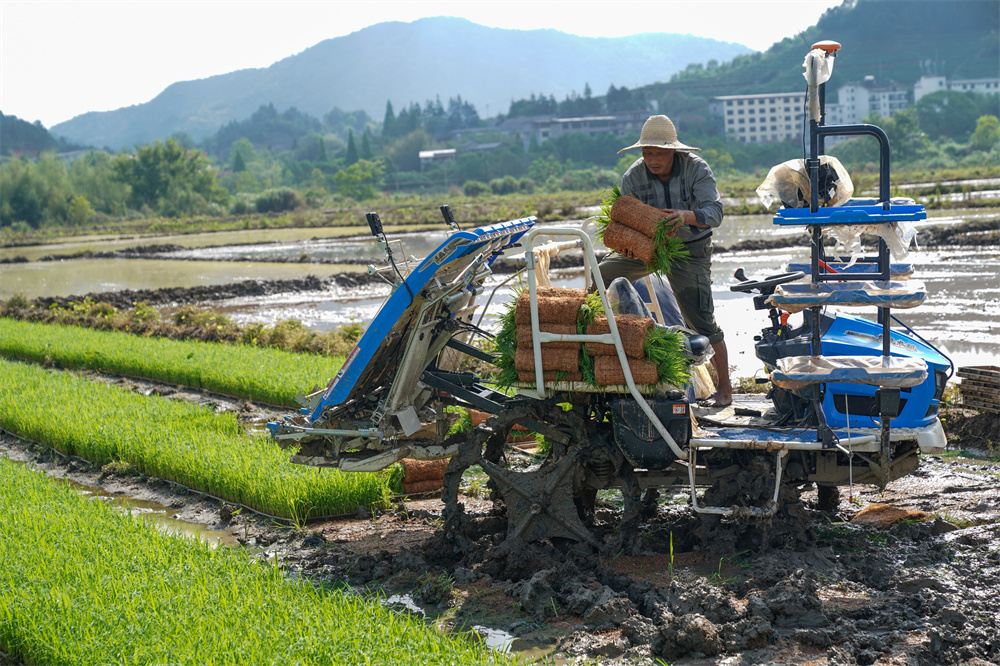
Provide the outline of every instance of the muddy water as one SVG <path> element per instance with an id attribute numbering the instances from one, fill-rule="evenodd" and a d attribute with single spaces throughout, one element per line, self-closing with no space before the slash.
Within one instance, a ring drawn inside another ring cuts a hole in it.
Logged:
<path id="1" fill-rule="evenodd" d="M 920 308 L 896 311 L 896 316 L 952 358 L 956 366 L 994 364 L 1000 359 L 1000 277 L 995 267 L 1000 256 L 1000 248 L 955 248 L 912 252 L 908 260 L 915 264 L 915 277 L 925 283 L 929 296 Z M 729 287 L 736 282 L 732 275 L 736 268 L 744 267 L 748 275 L 758 277 L 782 271 L 787 263 L 808 261 L 808 252 L 804 247 L 762 252 L 723 253 L 715 255 L 713 267 L 717 319 L 726 332 L 731 364 L 736 366 L 738 376 L 750 376 L 763 371 L 753 351 L 754 337 L 767 322 L 766 312 L 754 311 L 751 296 L 730 291 Z M 388 293 L 388 287 L 374 286 L 348 293 L 281 295 L 265 299 L 227 303 L 224 309 L 239 321 L 272 321 L 279 318 L 297 318 L 318 329 L 327 329 L 354 321 L 368 323 Z M 746 239 L 761 239 L 801 233 L 799 229 L 774 228 L 770 216 L 731 216 L 717 233 L 716 244 L 726 246 Z M 407 255 L 424 256 L 436 247 L 444 233 L 402 238 Z M 917 228 L 931 224 L 955 224 L 984 216 L 974 211 L 949 211 L 919 224 Z M 501 288 L 490 303 L 483 321 L 486 325 L 501 311 L 509 297 L 508 289 Z M 585 284 L 580 270 L 555 275 L 554 285 L 579 288 Z M 507 276 L 490 280 L 489 286 L 498 286 Z"/>
<path id="2" fill-rule="evenodd" d="M 303 254 L 326 261 L 350 260 L 377 261 L 382 255 L 371 237 L 321 238 L 322 233 L 334 230 L 309 229 L 301 230 L 269 230 L 155 238 L 156 243 L 179 243 L 187 249 L 171 254 L 172 259 L 85 259 L 0 265 L 0 299 L 22 292 L 26 297 L 59 296 L 125 289 L 150 289 L 227 283 L 253 279 L 279 279 L 362 270 L 364 266 L 266 262 L 295 260 Z M 961 248 L 912 252 L 908 261 L 915 263 L 915 278 L 925 281 L 929 296 L 920 308 L 896 311 L 896 316 L 952 357 L 956 365 L 996 364 L 1000 356 L 1000 278 L 996 269 L 1000 248 Z M 806 262 L 809 253 L 803 247 L 761 252 L 725 253 L 715 255 L 713 270 L 717 317 L 727 336 L 731 363 L 740 375 L 751 375 L 761 369 L 753 354 L 753 338 L 767 322 L 765 312 L 754 312 L 750 296 L 729 291 L 734 269 L 743 266 L 749 276 L 758 277 L 781 271 L 789 261 Z M 320 331 L 351 322 L 369 323 L 388 293 L 388 286 L 376 286 L 310 293 L 289 294 L 219 303 L 222 309 L 240 322 L 295 318 Z M 717 246 L 729 246 L 738 241 L 801 234 L 801 229 L 774 227 L 770 215 L 729 216 L 714 237 Z M 448 236 L 444 229 L 396 237 L 394 254 L 398 260 L 425 257 Z M 930 219 L 917 225 L 954 224 L 996 214 L 970 210 L 929 212 Z M 71 251 L 116 249 L 142 243 L 120 239 L 100 241 L 96 239 L 76 244 Z M 504 288 L 491 300 L 484 325 L 500 312 L 509 292 Z M 583 287 L 581 271 L 554 276 L 560 286 Z M 205 246 L 210 240 L 227 245 Z M 57 250 L 64 252 L 70 249 L 64 243 Z M 490 281 L 498 286 L 505 276 Z M 57 251 L 53 245 L 43 253 Z M 579 220 L 559 224 L 580 224 Z"/>
<path id="3" fill-rule="evenodd" d="M 21 263 L 0 265 L 0 299 L 6 299 L 19 293 L 30 299 L 42 296 L 63 296 L 130 289 L 156 289 L 170 287 L 191 287 L 232 283 L 246 280 L 299 278 L 309 275 L 329 276 L 333 274 L 358 270 L 358 266 L 283 264 L 252 262 L 194 262 L 148 259 L 71 259 L 62 261 Z"/>
<path id="4" fill-rule="evenodd" d="M 107 503 L 124 512 L 140 516 L 147 522 L 170 534 L 199 539 L 215 546 L 221 545 L 236 546 L 240 545 L 236 537 L 228 532 L 213 529 L 202 523 L 184 520 L 178 517 L 178 512 L 158 502 L 120 495 L 112 494 L 97 486 L 88 485 L 63 477 L 50 477 L 54 482 L 64 483 L 77 490 L 82 495 Z M 9 449 L 0 442 L 0 448 L 5 458 L 24 464 L 27 462 L 23 452 Z"/>
<path id="5" fill-rule="evenodd" d="M 157 502 L 108 494 L 100 489 L 82 485 L 69 481 L 65 481 L 80 489 L 82 495 L 88 495 L 110 503 L 126 512 L 140 516 L 149 523 L 170 534 L 196 538 L 214 545 L 238 546 L 239 542 L 231 533 L 212 529 L 204 524 L 186 521 L 176 517 L 176 511 Z"/>

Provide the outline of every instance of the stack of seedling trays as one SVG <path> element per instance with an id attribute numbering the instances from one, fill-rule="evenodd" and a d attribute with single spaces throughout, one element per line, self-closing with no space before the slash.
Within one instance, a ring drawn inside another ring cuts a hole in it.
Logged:
<path id="1" fill-rule="evenodd" d="M 676 234 L 682 223 L 680 219 L 668 219 L 662 210 L 646 204 L 629 195 L 622 195 L 617 186 L 602 204 L 602 211 L 598 218 L 598 236 L 606 247 L 627 256 L 633 256 L 642 261 L 651 272 L 669 273 L 674 263 L 687 257 L 688 251 Z"/>
<path id="2" fill-rule="evenodd" d="M 958 369 L 957 376 L 962 378 L 959 389 L 964 407 L 978 409 L 1000 415 L 1000 367 L 994 366 L 972 366 Z"/>
<path id="3" fill-rule="evenodd" d="M 658 383 L 658 365 L 647 357 L 645 346 L 648 333 L 654 326 L 654 321 L 650 318 L 624 314 L 616 316 L 615 320 L 626 356 L 633 380 L 638 385 L 654 385 Z M 587 343 L 586 352 L 593 357 L 595 381 L 598 386 L 622 386 L 626 384 L 623 368 L 614 345 L 599 343 Z M 587 334 L 605 334 L 610 332 L 610 326 L 607 317 L 599 316 L 587 328 Z"/>
<path id="4" fill-rule="evenodd" d="M 582 290 L 553 287 L 537 287 L 537 304 L 540 331 L 558 334 L 577 334 L 580 310 L 586 301 L 586 293 Z M 550 342 L 541 344 L 543 378 L 545 382 L 558 381 L 576 382 L 583 379 L 580 367 L 581 342 Z M 515 313 L 516 335 L 515 367 L 520 382 L 533 384 L 536 380 L 529 294 L 525 289 L 516 300 Z"/>
<path id="5" fill-rule="evenodd" d="M 649 393 L 659 384 L 682 386 L 689 380 L 690 370 L 683 349 L 683 333 L 656 326 L 651 318 L 632 315 L 616 315 L 615 320 L 634 383 Z M 615 346 L 611 344 L 556 341 L 540 344 L 543 380 L 547 384 L 568 383 L 573 390 L 627 391 L 624 371 Z M 539 331 L 567 335 L 582 334 L 597 335 L 610 333 L 610 323 L 604 312 L 599 294 L 569 288 L 537 287 Z M 499 384 L 509 386 L 534 386 L 536 379 L 529 293 L 525 289 L 512 303 L 507 313 L 501 317 L 501 328 L 494 341 L 501 372 L 497 379 Z"/>

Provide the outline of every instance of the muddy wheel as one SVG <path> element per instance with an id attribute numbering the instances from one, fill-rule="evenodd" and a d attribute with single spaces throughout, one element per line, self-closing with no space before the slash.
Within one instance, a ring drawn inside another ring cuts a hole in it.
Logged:
<path id="1" fill-rule="evenodd" d="M 573 478 L 577 468 L 578 449 L 573 449 L 558 460 L 550 459 L 537 469 L 529 471 L 515 471 L 503 468 L 485 460 L 481 462 L 484 470 L 499 488 L 507 509 L 508 529 L 503 549 L 507 551 L 522 547 L 529 542 L 543 539 L 564 538 L 598 545 L 590 533 L 580 520 L 574 501 L 573 490 Z"/>
<path id="2" fill-rule="evenodd" d="M 585 410 L 565 410 L 554 401 L 525 400 L 508 403 L 507 408 L 476 428 L 452 459 L 445 476 L 444 503 L 445 534 L 454 541 L 458 550 L 464 550 L 472 537 L 466 533 L 470 524 L 458 496 L 461 474 L 474 464 L 479 464 L 489 477 L 495 515 L 506 516 L 508 528 L 501 550 L 507 552 L 533 541 L 545 539 L 566 539 L 587 543 L 596 548 L 601 545 L 587 527 L 592 525 L 597 491 L 584 483 L 585 472 L 596 460 L 610 469 L 615 469 L 608 455 L 606 439 L 599 436 L 593 420 Z M 545 426 L 551 449 L 542 464 L 520 469 L 510 465 L 517 460 L 504 449 L 507 436 L 516 423 L 537 423 Z M 626 517 L 639 516 L 641 507 L 638 488 L 637 484 L 626 500 Z"/>

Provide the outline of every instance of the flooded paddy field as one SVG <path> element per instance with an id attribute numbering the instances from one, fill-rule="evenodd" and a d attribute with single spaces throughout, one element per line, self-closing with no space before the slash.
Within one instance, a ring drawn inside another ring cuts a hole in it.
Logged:
<path id="1" fill-rule="evenodd" d="M 0 264 L 0 300 L 19 293 L 29 298 L 60 297 L 124 290 L 183 288 L 236 283 L 249 280 L 283 280 L 311 276 L 323 277 L 364 272 L 368 263 L 380 263 L 383 255 L 371 236 L 323 237 L 320 229 L 290 229 L 156 238 L 156 247 L 164 249 L 137 257 L 75 258 Z M 914 278 L 925 282 L 929 297 L 919 309 L 895 311 L 896 316 L 950 356 L 957 365 L 991 364 L 1000 358 L 1000 273 L 996 269 L 1000 256 L 1000 246 L 925 247 L 911 252 L 907 260 L 915 265 Z M 808 259 L 808 249 L 800 246 L 765 250 L 726 252 L 720 250 L 751 240 L 767 241 L 802 235 L 801 230 L 775 227 L 768 215 L 728 216 L 714 237 L 713 275 L 717 317 L 727 336 L 731 363 L 740 375 L 750 376 L 761 370 L 753 352 L 753 338 L 767 322 L 765 312 L 754 312 L 750 296 L 730 291 L 735 269 L 742 266 L 750 277 L 760 277 L 783 271 L 789 262 L 802 262 Z M 376 280 L 358 280 L 320 290 L 228 299 L 210 304 L 240 323 L 297 319 L 318 331 L 352 323 L 368 324 L 389 292 L 389 286 Z M 399 263 L 419 261 L 447 238 L 448 231 L 441 229 L 390 236 Z M 136 246 L 121 240 L 110 241 L 108 246 L 95 239 L 74 247 L 12 248 L 0 251 L 0 261 L 31 251 L 32 256 L 76 256 L 81 252 L 114 252 Z M 920 228 L 996 219 L 997 212 L 970 209 L 954 211 L 932 211 L 926 221 L 918 223 L 917 244 L 921 242 Z M 505 286 L 491 300 L 481 324 L 489 329 L 511 293 Z M 554 282 L 561 286 L 583 287 L 582 269 L 554 270 Z M 502 273 L 489 280 L 488 287 L 498 286 L 511 276 Z M 580 225 L 580 219 L 559 224 Z"/>

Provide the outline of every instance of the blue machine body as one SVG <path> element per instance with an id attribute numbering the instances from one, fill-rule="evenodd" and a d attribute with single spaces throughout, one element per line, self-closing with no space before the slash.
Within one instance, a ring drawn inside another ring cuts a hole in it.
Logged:
<path id="1" fill-rule="evenodd" d="M 927 365 L 928 377 L 915 387 L 901 389 L 900 414 L 891 421 L 894 428 L 921 428 L 931 425 L 935 420 L 951 364 L 949 360 L 934 348 L 902 330 L 895 329 L 890 333 L 891 356 L 923 359 Z M 821 343 L 824 357 L 851 356 L 882 356 L 882 324 L 861 317 L 843 313 L 821 315 Z M 829 382 L 826 387 L 822 405 L 827 423 L 833 428 L 879 428 L 881 423 L 876 395 L 877 387 L 863 384 Z M 756 348 L 757 357 L 773 368 L 779 359 L 790 356 L 805 356 L 810 354 L 810 339 L 811 313 L 806 311 L 806 320 L 801 327 L 789 329 L 780 337 L 771 329 L 766 329 Z M 798 409 L 805 409 L 804 401 Z"/>
<path id="2" fill-rule="evenodd" d="M 336 376 L 332 379 L 316 406 L 300 410 L 312 422 L 317 420 L 327 408 L 342 404 L 351 397 L 362 378 L 387 360 L 386 340 L 392 330 L 416 315 L 412 295 L 418 295 L 442 268 L 463 260 L 470 261 L 480 254 L 487 253 L 486 262 L 489 266 L 496 258 L 495 252 L 514 243 L 536 223 L 536 217 L 527 217 L 490 226 L 460 231 L 451 235 L 418 265 L 393 292 L 380 309 Z"/>
<path id="3" fill-rule="evenodd" d="M 893 428 L 920 428 L 930 425 L 937 416 L 939 401 L 951 362 L 934 348 L 900 330 L 892 330 L 890 342 L 892 356 L 924 359 L 928 367 L 928 377 L 924 382 L 914 387 L 901 389 L 900 415 L 892 420 Z M 853 427 L 878 427 L 880 423 L 875 395 L 877 387 L 850 383 L 832 383 L 827 385 L 823 405 L 829 425 L 834 428 Z M 882 356 L 882 325 L 857 316 L 838 313 L 821 338 L 824 356 Z"/>

